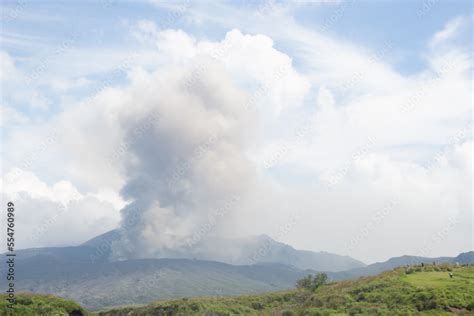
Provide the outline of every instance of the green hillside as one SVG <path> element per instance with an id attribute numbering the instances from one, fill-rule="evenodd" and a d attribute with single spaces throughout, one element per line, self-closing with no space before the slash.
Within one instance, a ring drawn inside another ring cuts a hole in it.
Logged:
<path id="1" fill-rule="evenodd" d="M 194 315 L 216 316 L 231 315 L 324 315 L 447 315 L 451 314 L 474 315 L 474 266 L 456 267 L 452 265 L 428 265 L 423 267 L 419 266 L 400 268 L 371 277 L 366 277 L 355 280 L 337 282 L 326 284 L 313 291 L 298 289 L 294 290 L 255 295 L 228 297 L 186 298 L 177 300 L 157 301 L 147 305 L 123 307 L 92 313 L 97 316 Z M 0 315 L 87 315 L 85 311 L 76 303 L 63 299 L 47 295 L 19 294 L 14 313 L 8 313 L 4 294 L 0 307 Z M 453 277 L 449 277 L 449 272 L 453 272 Z"/>
<path id="2" fill-rule="evenodd" d="M 302 290 L 296 290 L 248 296 L 186 299 L 165 301 L 158 301 L 145 306 L 137 307 L 125 307 L 99 312 L 99 316 L 168 315 L 320 315 L 366 315 L 370 314 L 385 315 L 434 315 L 453 314 L 474 315 L 474 267 L 431 266 L 419 267 L 401 268 L 372 277 L 367 277 L 356 280 L 333 283 L 320 287 L 314 292 Z M 454 274 L 452 279 L 449 275 L 450 270 Z"/>
<path id="3" fill-rule="evenodd" d="M 19 316 L 17 315 L 26 316 L 75 316 L 88 315 L 84 309 L 79 305 L 73 301 L 49 295 L 21 293 L 16 296 L 17 304 L 13 305 L 13 308 L 7 307 L 6 295 L 0 295 L 0 315 L 4 316 Z"/>

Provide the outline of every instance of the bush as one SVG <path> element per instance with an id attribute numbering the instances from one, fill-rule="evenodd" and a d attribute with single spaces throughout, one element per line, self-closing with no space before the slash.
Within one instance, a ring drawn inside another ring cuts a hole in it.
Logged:
<path id="1" fill-rule="evenodd" d="M 190 306 L 191 310 L 197 312 L 195 311 L 199 311 L 199 305 L 196 303 L 192 303 Z"/>
<path id="2" fill-rule="evenodd" d="M 251 305 L 253 309 L 258 310 L 260 310 L 264 308 L 264 305 L 262 303 L 258 302 L 253 302 Z"/>
<path id="3" fill-rule="evenodd" d="M 474 311 L 474 302 L 470 303 L 467 305 L 467 310 L 472 311 Z"/>
<path id="4" fill-rule="evenodd" d="M 314 276 L 310 274 L 303 278 L 297 281 L 296 286 L 298 288 L 314 291 L 321 286 L 327 283 L 327 275 L 324 273 L 319 273 L 315 275 Z"/>

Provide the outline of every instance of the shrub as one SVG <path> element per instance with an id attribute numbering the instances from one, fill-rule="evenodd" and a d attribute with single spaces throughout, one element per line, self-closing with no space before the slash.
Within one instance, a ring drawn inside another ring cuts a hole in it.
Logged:
<path id="1" fill-rule="evenodd" d="M 320 307 L 324 306 L 324 303 L 322 299 L 314 296 L 310 298 L 311 305 L 315 307 Z"/>
<path id="2" fill-rule="evenodd" d="M 311 274 L 301 279 L 297 280 L 296 287 L 298 288 L 307 289 L 311 289 L 313 281 L 313 277 Z"/>
<path id="3" fill-rule="evenodd" d="M 319 273 L 315 275 L 314 276 L 310 274 L 303 278 L 297 281 L 296 286 L 298 288 L 314 291 L 321 286 L 327 283 L 327 275 L 324 273 Z"/>
<path id="4" fill-rule="evenodd" d="M 199 305 L 196 303 L 192 303 L 190 306 L 191 310 L 194 311 L 198 311 L 199 309 Z"/>
<path id="5" fill-rule="evenodd" d="M 264 308 L 264 305 L 262 303 L 258 302 L 253 302 L 251 305 L 252 308 L 256 310 L 260 310 Z"/>
<path id="6" fill-rule="evenodd" d="M 472 311 L 474 311 L 474 302 L 472 302 L 467 305 L 467 310 Z"/>

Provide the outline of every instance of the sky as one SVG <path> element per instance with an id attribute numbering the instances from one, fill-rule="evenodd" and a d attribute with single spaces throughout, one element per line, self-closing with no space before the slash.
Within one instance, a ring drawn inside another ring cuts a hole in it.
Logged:
<path id="1" fill-rule="evenodd" d="M 123 227 L 141 252 L 133 255 L 148 256 L 158 249 L 179 247 L 194 239 L 214 236 L 237 237 L 264 234 L 299 249 L 334 252 L 370 263 L 405 254 L 423 256 L 453 256 L 473 249 L 472 182 L 472 90 L 473 10 L 471 1 L 251 1 L 97 1 L 2 1 L 0 42 L 1 118 L 1 202 L 12 201 L 17 205 L 17 248 L 76 245 L 108 230 Z"/>

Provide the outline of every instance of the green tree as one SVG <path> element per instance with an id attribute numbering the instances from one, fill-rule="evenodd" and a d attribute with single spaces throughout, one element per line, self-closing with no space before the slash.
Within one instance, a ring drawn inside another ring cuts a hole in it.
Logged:
<path id="1" fill-rule="evenodd" d="M 324 273 L 318 273 L 314 278 L 314 282 L 315 288 L 317 288 L 325 284 L 326 284 L 328 278 L 326 274 Z"/>
<path id="2" fill-rule="evenodd" d="M 328 276 L 324 273 L 319 273 L 315 275 L 313 275 L 309 274 L 301 279 L 297 280 L 296 287 L 299 288 L 314 291 L 321 286 L 325 284 L 326 284 Z"/>

